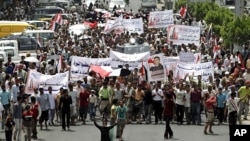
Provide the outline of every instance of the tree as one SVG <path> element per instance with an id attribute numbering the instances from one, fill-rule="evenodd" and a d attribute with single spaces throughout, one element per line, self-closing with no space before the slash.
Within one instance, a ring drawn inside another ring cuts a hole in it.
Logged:
<path id="1" fill-rule="evenodd" d="M 207 24 L 212 24 L 213 26 L 213 32 L 214 32 L 219 35 L 221 35 L 222 29 L 226 24 L 232 21 L 233 21 L 234 17 L 233 13 L 228 9 L 224 8 L 219 8 L 215 9 L 208 11 L 205 17 L 205 20 Z"/>
<path id="2" fill-rule="evenodd" d="M 222 29 L 222 35 L 224 42 L 224 44 L 228 45 L 231 44 L 236 43 L 241 45 L 245 44 L 249 44 L 250 34 L 250 18 L 247 16 L 243 16 L 242 18 L 240 17 L 235 18 L 233 21 L 227 23 Z"/>

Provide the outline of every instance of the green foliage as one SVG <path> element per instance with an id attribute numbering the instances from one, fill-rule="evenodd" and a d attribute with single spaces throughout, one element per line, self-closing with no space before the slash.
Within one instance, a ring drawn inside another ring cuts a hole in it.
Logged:
<path id="1" fill-rule="evenodd" d="M 222 29 L 222 36 L 224 40 L 225 44 L 236 43 L 243 45 L 244 44 L 249 44 L 250 34 L 250 18 L 247 16 L 243 16 L 242 18 L 238 17 L 236 18 L 232 21 L 225 25 Z"/>

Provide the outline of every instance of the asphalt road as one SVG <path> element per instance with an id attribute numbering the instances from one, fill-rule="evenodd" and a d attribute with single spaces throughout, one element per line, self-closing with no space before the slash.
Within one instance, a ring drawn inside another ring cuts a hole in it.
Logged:
<path id="1" fill-rule="evenodd" d="M 71 131 L 62 131 L 62 129 L 58 122 L 56 126 L 49 126 L 48 130 L 41 130 L 37 126 L 38 132 L 38 141 L 100 141 L 100 131 L 94 126 L 92 121 L 87 121 L 85 126 L 80 123 L 80 122 L 75 125 L 70 127 Z M 216 140 L 221 141 L 229 141 L 228 125 L 213 126 L 214 135 L 203 135 L 204 122 L 202 126 L 196 125 L 178 125 L 174 123 L 171 124 L 174 134 L 174 138 L 168 140 L 189 141 L 212 141 Z M 165 127 L 165 123 L 156 125 L 152 124 L 147 125 L 145 124 L 134 124 L 126 125 L 123 137 L 125 141 L 162 141 L 165 139 L 163 138 Z M 4 132 L 0 132 L 0 138 L 3 139 L 4 137 Z M 99 120 L 98 122 L 100 125 L 101 123 Z M 203 121 L 205 120 L 203 116 Z M 22 135 L 23 137 L 23 132 Z"/>

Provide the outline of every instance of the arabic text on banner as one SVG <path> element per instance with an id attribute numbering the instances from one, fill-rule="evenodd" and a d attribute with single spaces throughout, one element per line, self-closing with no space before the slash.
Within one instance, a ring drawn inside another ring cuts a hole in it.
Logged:
<path id="1" fill-rule="evenodd" d="M 39 88 L 39 86 L 41 86 L 45 89 L 44 90 L 46 94 L 48 91 L 48 87 L 51 86 L 54 94 L 58 93 L 60 88 L 63 87 L 68 87 L 69 73 L 68 71 L 63 73 L 59 73 L 55 75 L 47 75 L 40 73 L 36 71 L 30 71 L 29 74 L 25 87 L 25 93 L 30 94 L 32 94 L 34 92 L 34 88 Z"/>
<path id="2" fill-rule="evenodd" d="M 186 44 L 191 44 L 200 45 L 200 27 L 193 26 L 177 25 L 169 25 L 167 29 L 168 29 L 168 43 L 173 42 L 173 44 L 179 45 L 183 44 L 188 45 Z"/>
<path id="3" fill-rule="evenodd" d="M 180 62 L 185 62 L 189 63 L 190 62 L 194 63 L 195 58 L 194 53 L 190 52 L 180 52 L 179 55 Z"/>
<path id="4" fill-rule="evenodd" d="M 128 31 L 130 33 L 140 33 L 138 34 L 144 33 L 143 23 L 142 18 L 139 18 L 135 19 L 123 19 L 122 21 L 122 25 L 118 26 L 114 25 L 115 21 L 116 20 L 108 20 L 105 25 L 104 32 L 109 32 L 113 30 L 115 30 L 115 33 L 117 33 L 122 30 L 122 32 L 126 32 Z"/>
<path id="5" fill-rule="evenodd" d="M 202 63 L 198 64 L 190 64 L 180 63 L 181 62 L 177 63 L 176 69 L 174 73 L 174 78 L 176 81 L 184 78 L 186 74 L 190 74 L 188 75 L 191 76 L 193 75 L 194 79 L 197 79 L 198 75 L 201 75 L 202 77 L 202 81 L 207 82 L 208 82 L 209 78 L 209 76 L 214 76 L 214 72 L 213 63 L 211 62 Z"/>
<path id="6" fill-rule="evenodd" d="M 164 63 L 164 58 L 163 54 L 155 54 L 157 55 L 150 56 L 147 61 L 147 65 L 146 70 L 147 68 L 148 81 L 152 82 L 153 81 L 157 81 L 166 80 L 166 71 Z"/>
<path id="7" fill-rule="evenodd" d="M 149 13 L 149 17 L 148 28 L 162 28 L 166 27 L 165 28 L 169 25 L 173 25 L 174 23 L 173 14 L 173 10 L 167 10 L 165 11 L 154 11 Z"/>
<path id="8" fill-rule="evenodd" d="M 111 62 L 111 67 L 114 68 L 118 68 L 119 65 L 122 65 L 123 66 L 127 64 L 131 67 L 129 68 L 135 68 L 140 67 L 142 63 L 141 64 L 142 60 L 146 60 L 150 55 L 150 52 L 141 53 L 137 54 L 126 54 L 114 51 L 110 51 L 110 57 L 112 61 Z"/>
<path id="9" fill-rule="evenodd" d="M 86 75 L 87 75 L 89 68 L 90 65 L 106 66 L 110 66 L 111 60 L 110 58 L 91 58 L 83 57 L 73 56 L 72 58 L 71 65 L 70 76 L 70 80 L 82 80 L 83 76 Z"/>

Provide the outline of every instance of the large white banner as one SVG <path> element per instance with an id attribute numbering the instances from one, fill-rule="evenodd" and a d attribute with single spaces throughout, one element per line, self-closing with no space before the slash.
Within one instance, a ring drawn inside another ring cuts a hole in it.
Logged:
<path id="1" fill-rule="evenodd" d="M 173 42 L 173 44 L 179 45 L 183 44 L 188 45 L 186 44 L 191 44 L 200 45 L 200 27 L 193 26 L 177 25 L 169 25 L 168 28 L 168 43 Z"/>
<path id="2" fill-rule="evenodd" d="M 144 33 L 143 23 L 142 18 L 137 18 L 139 19 L 123 19 L 120 25 L 118 27 L 117 24 L 114 23 L 117 21 L 113 20 L 108 20 L 105 25 L 104 32 L 109 32 L 113 30 L 116 32 L 114 33 L 126 32 L 133 33 L 137 33 L 139 34 Z"/>
<path id="3" fill-rule="evenodd" d="M 198 75 L 201 75 L 202 79 L 202 81 L 207 82 L 208 82 L 209 78 L 209 76 L 214 76 L 214 72 L 213 63 L 211 62 L 202 63 L 198 64 L 190 64 L 180 63 L 181 62 L 177 63 L 176 69 L 174 73 L 174 79 L 177 81 L 184 78 L 187 73 L 189 76 L 193 76 L 194 79 L 197 79 Z"/>
<path id="4" fill-rule="evenodd" d="M 144 33 L 143 22 L 142 18 L 138 18 L 136 19 L 125 19 L 123 20 L 123 24 L 125 32 L 133 33 L 137 33 L 139 34 Z"/>
<path id="5" fill-rule="evenodd" d="M 120 16 L 116 19 L 112 21 L 108 20 L 106 26 L 105 24 L 104 32 L 111 32 L 113 30 L 119 30 L 117 29 L 122 30 L 123 30 L 123 16 L 122 15 Z"/>
<path id="6" fill-rule="evenodd" d="M 126 54 L 114 51 L 110 51 L 110 57 L 112 61 L 111 62 L 111 67 L 114 68 L 118 68 L 119 65 L 125 66 L 123 65 L 127 64 L 131 67 L 129 68 L 135 68 L 140 67 L 142 63 L 140 63 L 144 60 L 145 62 L 147 58 L 150 57 L 150 52 L 141 53 L 137 54 Z"/>
<path id="7" fill-rule="evenodd" d="M 55 75 L 46 75 L 36 71 L 30 71 L 29 74 L 25 87 L 25 93 L 30 94 L 32 94 L 34 92 L 34 88 L 39 88 L 39 86 L 45 87 L 44 88 L 45 93 L 49 92 L 48 91 L 48 87 L 51 86 L 54 94 L 58 93 L 60 88 L 63 87 L 68 87 L 69 76 L 69 72 L 68 71 L 64 73 L 58 73 Z"/>
<path id="8" fill-rule="evenodd" d="M 174 24 L 173 11 L 174 10 L 167 10 L 165 11 L 154 11 L 149 13 L 148 24 L 148 28 L 165 28 L 169 25 L 173 25 Z"/>
<path id="9" fill-rule="evenodd" d="M 152 82 L 153 81 L 157 81 L 166 80 L 166 71 L 164 63 L 164 59 L 163 54 L 155 54 L 157 55 L 150 56 L 147 61 L 147 65 L 149 65 L 145 68 L 147 69 L 148 81 Z"/>
<path id="10" fill-rule="evenodd" d="M 90 58 L 74 56 L 72 58 L 71 65 L 70 76 L 70 80 L 82 80 L 82 79 L 84 75 L 87 75 L 89 68 L 90 65 L 106 66 L 110 66 L 111 60 L 110 58 Z"/>

